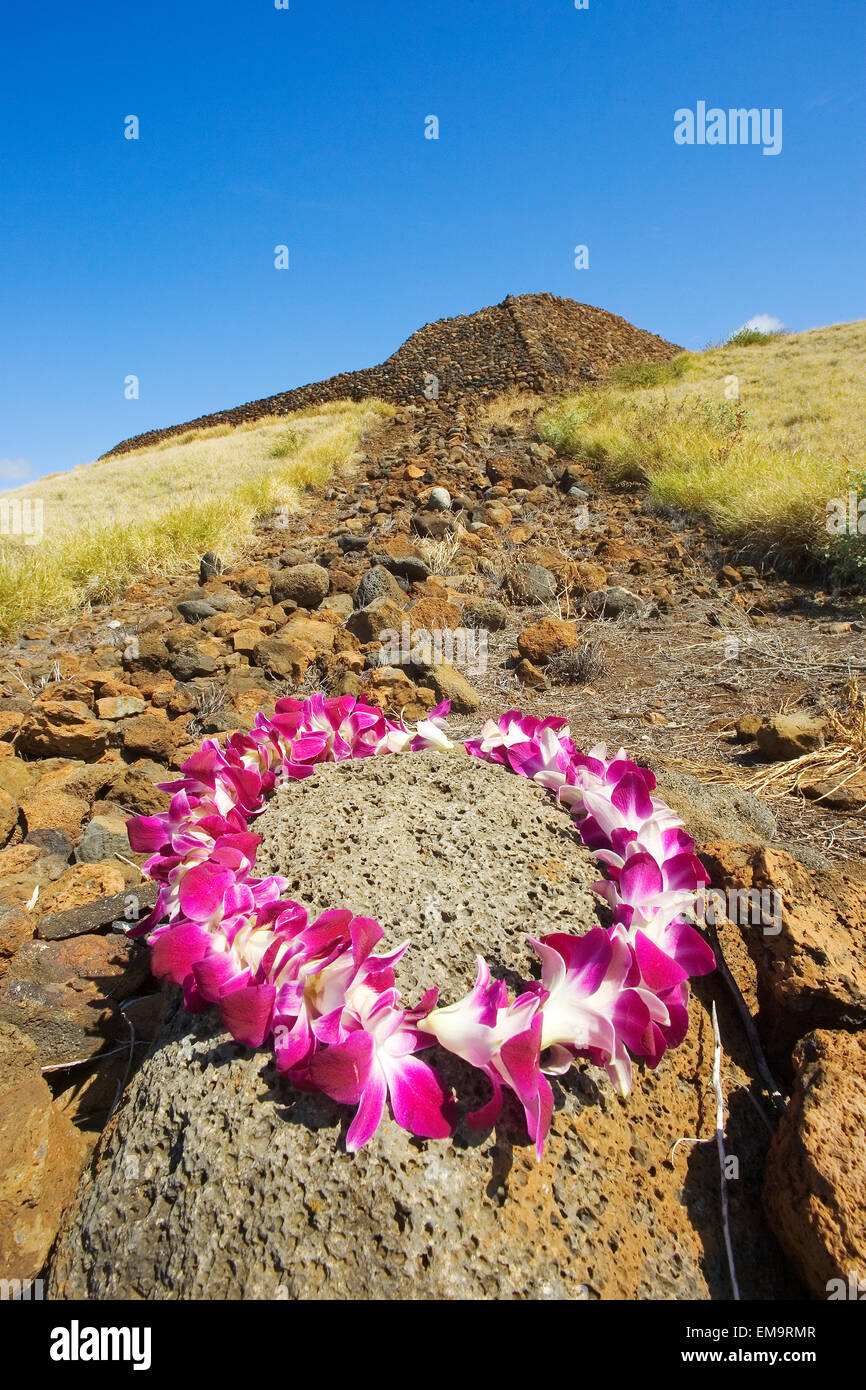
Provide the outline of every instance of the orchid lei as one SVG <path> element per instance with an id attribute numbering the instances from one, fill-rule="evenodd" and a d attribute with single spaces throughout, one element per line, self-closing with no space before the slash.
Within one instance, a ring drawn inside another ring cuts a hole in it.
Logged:
<path id="1" fill-rule="evenodd" d="M 384 932 L 376 921 L 336 908 L 310 921 L 303 905 L 282 897 L 288 883 L 278 875 L 258 880 L 252 873 L 260 837 L 247 829 L 279 782 L 311 776 L 317 764 L 411 750 L 455 748 L 446 728 L 447 702 L 436 707 L 413 731 L 354 699 L 316 696 L 306 700 L 280 699 L 271 718 L 259 713 L 251 732 L 230 735 L 224 748 L 210 739 L 182 765 L 180 779 L 162 786 L 173 795 L 165 813 L 132 818 L 128 826 L 132 850 L 150 854 L 142 871 L 159 885 L 156 907 L 129 934 L 149 937 L 153 974 L 182 985 L 186 1009 L 197 1013 L 215 1004 L 234 1039 L 253 1048 L 272 1041 L 278 1070 L 300 1089 L 319 1091 L 357 1109 L 346 1136 L 347 1150 L 356 1151 L 375 1134 L 388 1101 L 395 1121 L 417 1136 L 436 1138 L 453 1132 L 454 1098 L 420 1052 L 438 1043 L 486 1074 L 493 1098 L 468 1121 L 479 1128 L 495 1123 L 507 1087 L 519 1099 L 540 1160 L 552 1117 L 553 1095 L 547 1076 L 561 1074 L 580 1056 L 604 1067 L 622 1095 L 631 1087 L 633 1055 L 655 1068 L 667 1048 L 679 1046 L 688 1028 L 688 979 L 715 969 L 713 951 L 685 917 L 708 878 L 689 837 L 672 810 L 653 797 L 654 776 L 619 754 L 608 760 L 604 744 L 583 755 L 574 747 L 565 719 L 537 719 L 513 710 L 485 723 L 478 738 L 465 742 L 468 753 L 534 780 L 571 809 L 581 839 L 609 875 L 592 886 L 612 909 L 612 925 L 575 936 L 559 933 L 528 939 L 541 960 L 541 978 L 513 1000 L 480 956 L 475 987 L 462 1001 L 438 1008 L 438 989 L 430 989 L 413 1010 L 401 1007 L 393 970 L 409 943 L 386 955 L 374 954 Z"/>

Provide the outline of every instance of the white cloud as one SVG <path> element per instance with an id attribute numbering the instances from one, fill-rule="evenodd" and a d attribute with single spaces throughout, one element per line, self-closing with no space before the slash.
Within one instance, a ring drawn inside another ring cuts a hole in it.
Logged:
<path id="1" fill-rule="evenodd" d="M 784 330 L 784 324 L 777 318 L 773 316 L 765 314 L 758 314 L 749 319 L 743 326 L 747 328 L 753 329 L 761 332 L 770 333 L 780 332 Z"/>
<path id="2" fill-rule="evenodd" d="M 30 476 L 30 466 L 28 461 L 22 458 L 16 459 L 0 458 L 0 480 L 18 482 L 25 480 Z"/>

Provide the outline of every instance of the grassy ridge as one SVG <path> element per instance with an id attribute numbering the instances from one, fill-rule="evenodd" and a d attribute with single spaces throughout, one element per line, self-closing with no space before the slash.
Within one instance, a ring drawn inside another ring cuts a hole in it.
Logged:
<path id="1" fill-rule="evenodd" d="M 641 364 L 623 370 L 610 388 L 564 398 L 540 413 L 540 436 L 561 454 L 593 459 L 610 480 L 640 480 L 658 504 L 705 517 L 730 541 L 796 566 L 831 562 L 843 575 L 866 578 L 866 536 L 831 537 L 826 528 L 828 502 L 866 488 L 866 421 L 862 406 L 866 393 L 866 323 L 860 322 L 793 335 L 764 335 L 698 354 L 685 354 L 668 364 Z"/>
<path id="2" fill-rule="evenodd" d="M 44 535 L 35 545 L 13 536 L 0 540 L 0 639 L 11 640 L 33 619 L 62 617 L 91 602 L 114 599 L 137 577 L 194 570 L 205 550 L 218 551 L 227 561 L 243 551 L 257 517 L 270 515 L 279 507 L 293 508 L 304 488 L 320 486 L 351 462 L 363 435 L 379 417 L 392 410 L 379 401 L 334 404 L 293 415 L 256 421 L 239 427 L 219 426 L 174 437 L 156 446 L 51 476 L 2 495 L 2 502 L 39 498 L 43 503 Z"/>

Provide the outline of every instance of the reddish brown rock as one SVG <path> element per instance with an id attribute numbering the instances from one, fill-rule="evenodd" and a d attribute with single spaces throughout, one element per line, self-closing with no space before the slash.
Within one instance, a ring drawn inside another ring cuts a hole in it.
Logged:
<path id="1" fill-rule="evenodd" d="M 123 746 L 130 756 L 153 758 L 161 762 L 168 762 L 186 733 L 186 720 L 171 721 L 163 711 L 152 712 L 131 718 L 123 723 Z"/>
<path id="2" fill-rule="evenodd" d="M 40 758 L 62 756 L 94 761 L 104 753 L 106 746 L 106 731 L 103 722 L 94 719 L 87 705 L 79 701 L 46 701 L 40 706 L 34 706 L 22 724 L 17 745 L 19 752 L 31 757 Z"/>
<path id="3" fill-rule="evenodd" d="M 127 886 L 126 877 L 119 863 L 115 861 L 104 861 L 92 863 L 80 863 L 69 867 L 41 897 L 39 901 L 41 912 L 55 913 L 78 907 L 109 896 L 123 893 Z"/>
<path id="4" fill-rule="evenodd" d="M 231 634 L 231 642 L 233 651 L 247 656 L 251 656 L 257 644 L 274 630 L 274 624 L 269 622 L 255 625 L 248 624 L 238 628 Z"/>
<path id="5" fill-rule="evenodd" d="M 332 623 L 301 617 L 293 617 L 287 625 L 281 629 L 279 636 L 280 640 L 287 640 L 303 647 L 310 647 L 318 655 L 325 655 L 334 650 L 335 628 Z M 338 625 L 340 620 L 336 618 Z"/>
<path id="6" fill-rule="evenodd" d="M 273 676 L 288 681 L 292 684 L 300 683 L 315 658 L 315 649 L 307 644 L 278 637 L 264 639 L 257 643 L 253 655 L 254 663 Z"/>
<path id="7" fill-rule="evenodd" d="M 0 911 L 0 979 L 7 973 L 11 962 L 20 948 L 32 938 L 36 924 L 35 916 L 22 906 L 9 906 Z"/>
<path id="8" fill-rule="evenodd" d="M 149 954 L 146 948 L 115 932 L 107 935 L 84 935 L 62 940 L 31 940 L 19 948 L 0 987 L 0 1021 L 11 1023 L 35 1041 L 43 1065 L 63 1063 L 91 1056 L 102 1049 L 117 1003 L 131 995 L 149 977 Z"/>
<path id="9" fill-rule="evenodd" d="M 8 794 L 14 801 L 19 802 L 25 789 L 35 784 L 39 779 L 39 764 L 28 763 L 17 757 L 13 756 L 0 761 L 0 788 Z"/>
<path id="10" fill-rule="evenodd" d="M 147 771 L 147 763 L 141 766 L 135 765 L 131 767 L 121 764 L 117 773 L 113 773 L 110 785 L 112 799 L 131 814 L 146 815 L 155 815 L 167 808 L 170 798 L 168 793 L 161 791 Z M 159 768 L 157 780 L 166 780 L 163 769 Z"/>
<path id="11" fill-rule="evenodd" d="M 829 779 L 824 779 L 804 785 L 802 789 L 804 797 L 819 802 L 827 809 L 846 813 L 862 814 L 866 809 L 866 772 L 855 772 L 852 774 L 841 774 Z"/>
<path id="12" fill-rule="evenodd" d="M 13 742 L 17 735 L 24 717 L 23 712 L 16 710 L 0 710 L 0 741 L 7 742 Z"/>
<path id="13" fill-rule="evenodd" d="M 394 715 L 399 715 L 402 711 L 406 718 L 413 721 L 424 717 L 431 706 L 420 702 L 418 689 L 402 669 L 391 667 L 382 667 L 369 673 L 366 681 L 360 689 L 360 698 L 363 702 Z"/>
<path id="14" fill-rule="evenodd" d="M 535 665 L 542 665 L 556 655 L 564 651 L 574 649 L 579 641 L 575 623 L 547 616 L 520 633 L 517 640 L 517 645 L 521 655 Z"/>
<path id="15" fill-rule="evenodd" d="M 42 851 L 39 846 L 32 843 L 23 843 L 0 850 L 0 880 L 21 873 L 33 865 L 39 858 Z"/>
<path id="16" fill-rule="evenodd" d="M 605 587 L 607 580 L 606 571 L 600 566 L 591 561 L 578 561 L 570 564 L 567 573 L 569 587 L 576 595 L 583 596 L 601 589 Z"/>
<path id="17" fill-rule="evenodd" d="M 780 714 L 763 719 L 757 731 L 756 737 L 759 750 L 764 757 L 773 761 L 794 759 L 824 746 L 827 725 L 825 720 L 801 714 L 784 715 Z"/>
<path id="18" fill-rule="evenodd" d="M 763 1199 L 767 1216 L 781 1245 L 813 1294 L 819 1299 L 851 1297 L 849 1280 L 866 1285 L 866 1104 L 866 1033 L 822 1032 L 811 1033 L 800 1042 L 795 1052 L 796 1077 L 792 1098 L 772 1142 L 767 1162 Z"/>
<path id="19" fill-rule="evenodd" d="M 767 1047 L 775 1053 L 787 1055 L 797 1040 L 814 1028 L 866 1028 L 866 869 L 854 860 L 826 873 L 809 870 L 785 852 L 768 846 L 721 843 L 703 844 L 701 854 L 714 886 L 736 893 L 727 916 L 733 917 L 755 965 L 759 1029 Z"/>
<path id="20" fill-rule="evenodd" d="M 28 833 L 38 829 L 54 829 L 64 834 L 72 844 L 76 843 L 89 808 L 87 801 L 62 791 L 43 790 L 41 783 L 23 794 L 21 808 L 24 815 Z"/>
<path id="21" fill-rule="evenodd" d="M 66 1115 L 53 1104 L 50 1089 L 40 1073 L 37 1049 L 31 1040 L 9 1024 L 0 1023 L 0 1130 L 4 1142 L 0 1148 L 0 1270 L 4 1279 L 32 1279 L 40 1274 L 57 1233 L 64 1208 L 72 1198 L 89 1148 L 88 1142 Z"/>
<path id="22" fill-rule="evenodd" d="M 444 599 L 436 598 L 422 598 L 411 606 L 405 616 L 409 623 L 411 633 L 421 630 L 431 631 L 448 629 L 453 631 L 459 627 L 461 622 L 461 612 L 460 608 Z"/>
<path id="23" fill-rule="evenodd" d="M 516 673 L 521 683 L 532 689 L 548 689 L 548 680 L 543 672 L 524 657 L 518 664 L 516 668 Z"/>
<path id="24" fill-rule="evenodd" d="M 368 606 L 353 613 L 346 623 L 346 629 L 362 643 L 383 640 L 381 634 L 388 631 L 400 633 L 404 616 L 404 610 L 390 598 L 381 598 L 373 601 Z"/>
<path id="25" fill-rule="evenodd" d="M 7 792 L 0 790 L 0 844 L 5 845 L 18 824 L 18 808 L 15 801 Z"/>
<path id="26" fill-rule="evenodd" d="M 422 685 L 433 690 L 437 703 L 446 700 L 450 701 L 453 714 L 474 713 L 480 706 L 482 699 L 463 674 L 449 663 L 445 661 L 419 665 L 414 669 Z"/>

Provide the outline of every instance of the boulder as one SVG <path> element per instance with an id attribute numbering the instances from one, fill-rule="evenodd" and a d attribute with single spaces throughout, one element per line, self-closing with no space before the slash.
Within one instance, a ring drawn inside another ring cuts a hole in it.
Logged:
<path id="1" fill-rule="evenodd" d="M 824 746 L 827 725 L 825 720 L 801 714 L 777 715 L 763 719 L 757 731 L 756 736 L 759 752 L 768 760 L 775 761 L 795 759 Z"/>
<path id="2" fill-rule="evenodd" d="M 729 784 L 704 784 L 692 775 L 657 765 L 649 758 L 645 764 L 651 767 L 657 778 L 656 795 L 670 804 L 684 822 L 688 831 L 700 845 L 706 842 L 724 840 L 758 843 L 772 838 L 776 832 L 776 820 L 769 808 L 752 793 Z"/>
<path id="3" fill-rule="evenodd" d="M 390 570 L 381 565 L 375 565 L 363 574 L 354 593 L 354 607 L 361 610 L 377 600 L 389 599 L 401 605 L 405 602 L 405 593 Z"/>
<path id="4" fill-rule="evenodd" d="M 283 570 L 274 576 L 271 586 L 271 593 L 274 604 L 279 604 L 289 600 L 293 601 L 300 607 L 315 610 L 329 591 L 330 581 L 327 569 L 317 564 L 298 564 Z"/>
<path id="5" fill-rule="evenodd" d="M 351 1112 L 319 1095 L 297 1092 L 277 1076 L 269 1055 L 235 1045 L 212 1014 L 187 1016 L 177 1002 L 100 1141 L 92 1176 L 82 1187 L 54 1250 L 49 1291 L 54 1298 L 305 1299 L 684 1299 L 728 1296 L 714 1148 L 671 1147 L 681 1135 L 713 1134 L 705 1102 L 712 1058 L 711 1026 L 704 1006 L 693 1000 L 689 1039 L 653 1072 L 638 1072 L 631 1097 L 619 1099 L 602 1073 L 585 1063 L 555 1083 L 556 1111 L 544 1160 L 538 1164 L 516 1107 L 509 1106 L 493 1131 L 469 1129 L 464 1115 L 488 1095 L 487 1082 L 445 1053 L 434 1058 L 458 1093 L 458 1124 L 452 1140 L 416 1140 L 387 1118 L 366 1148 L 350 1156 L 341 1143 Z M 408 938 L 412 946 L 397 966 L 398 986 L 409 1006 L 435 981 L 445 1002 L 458 999 L 474 982 L 476 951 L 511 984 L 533 973 L 526 931 L 585 931 L 598 922 L 591 884 L 598 870 L 573 834 L 567 812 L 537 785 L 465 756 L 419 752 L 320 767 L 311 778 L 283 787 L 256 826 L 263 836 L 258 872 L 285 871 L 294 896 L 315 908 L 345 904 L 384 923 L 386 949 Z M 762 1220 L 759 1195 L 766 1143 L 751 1106 L 741 1105 L 731 1121 L 741 1180 L 732 1185 L 732 1225 L 746 1296 L 787 1297 L 798 1292 Z M 734 1058 L 725 1058 L 733 1096 L 747 1078 Z"/>
<path id="6" fill-rule="evenodd" d="M 572 622 L 552 617 L 545 617 L 520 633 L 517 639 L 519 653 L 531 663 L 542 665 L 558 654 L 576 648 L 578 641 L 576 625 Z"/>
<path id="7" fill-rule="evenodd" d="M 93 718 L 91 710 L 81 701 L 46 701 L 39 706 L 35 706 L 23 722 L 17 743 L 18 751 L 30 757 L 41 758 L 60 756 L 95 761 L 104 753 L 106 746 L 105 724 Z"/>

